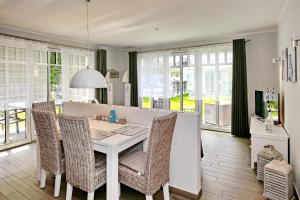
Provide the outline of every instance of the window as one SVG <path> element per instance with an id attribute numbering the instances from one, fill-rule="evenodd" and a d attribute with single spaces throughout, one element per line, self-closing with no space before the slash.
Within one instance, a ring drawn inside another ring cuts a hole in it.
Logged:
<path id="1" fill-rule="evenodd" d="M 62 74 L 61 57 L 61 53 L 56 50 L 57 51 L 52 50 L 51 49 L 49 53 L 50 67 L 50 75 L 49 73 L 50 79 L 50 100 L 54 100 L 56 103 L 60 103 L 61 102 L 63 98 L 62 83 Z"/>
<path id="2" fill-rule="evenodd" d="M 232 44 L 224 45 L 196 48 L 189 51 L 172 53 L 167 51 L 158 53 L 144 53 L 138 55 L 139 85 L 140 105 L 145 108 L 162 108 L 171 110 L 188 112 L 201 111 L 203 120 L 202 123 L 206 125 L 211 125 L 221 127 L 226 127 L 230 126 L 231 115 L 230 117 L 232 82 Z"/>
<path id="3" fill-rule="evenodd" d="M 5 143 L 6 127 L 6 122 L 5 111 L 0 111 L 0 144 L 4 144 Z"/>
<path id="4" fill-rule="evenodd" d="M 64 51 L 64 56 L 60 50 L 56 49 L 48 49 L 47 44 L 45 44 L 8 37 L 0 37 L 0 144 L 9 144 L 14 143 L 19 145 L 30 141 L 35 138 L 31 130 L 32 121 L 30 111 L 32 103 L 50 100 L 54 100 L 58 103 L 70 100 L 68 95 L 70 78 L 66 70 L 69 69 L 68 60 L 68 54 Z M 94 60 L 94 52 L 85 50 L 72 49 L 75 54 L 75 59 L 73 63 L 80 63 L 76 65 L 78 71 L 87 65 L 87 60 Z M 81 91 L 77 90 L 77 100 L 85 100 L 90 98 L 94 98 L 94 91 L 88 90 Z M 58 105 L 57 112 L 62 111 Z M 92 67 L 95 63 L 90 62 Z M 70 67 L 76 66 L 74 64 Z"/>
<path id="5" fill-rule="evenodd" d="M 94 53 L 95 52 L 86 50 L 70 48 L 66 47 L 62 49 L 62 66 L 65 71 L 64 76 L 64 85 L 68 86 L 70 81 L 74 74 L 80 70 L 86 68 L 88 65 L 93 68 L 95 59 Z M 87 102 L 87 101 L 95 98 L 95 89 L 80 89 L 65 87 L 64 90 L 64 100 L 69 100 L 77 102 Z"/>
<path id="6" fill-rule="evenodd" d="M 203 84 L 204 82 L 203 87 L 203 93 L 208 95 L 211 94 L 213 95 L 215 91 L 214 89 L 215 85 L 215 72 L 212 70 L 207 70 L 205 71 L 204 72 L 204 77 L 203 77 L 204 79 Z"/>
<path id="7" fill-rule="evenodd" d="M 48 95 L 48 72 L 47 67 L 48 69 L 47 53 L 47 49 L 45 48 L 41 48 L 39 49 L 33 50 L 33 98 L 33 102 L 38 102 L 47 101 Z"/>

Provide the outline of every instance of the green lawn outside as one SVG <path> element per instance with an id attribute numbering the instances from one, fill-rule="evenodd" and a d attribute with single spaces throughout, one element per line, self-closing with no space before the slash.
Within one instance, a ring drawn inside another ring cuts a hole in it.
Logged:
<path id="1" fill-rule="evenodd" d="M 195 98 L 190 98 L 189 93 L 185 93 L 183 96 L 183 105 L 184 111 L 188 111 L 187 112 L 196 110 L 196 102 Z M 171 97 L 170 100 L 170 110 L 179 111 L 180 111 L 180 97 L 178 94 L 177 96 Z M 209 104 L 216 104 L 217 102 L 213 96 L 204 96 L 202 100 L 202 112 L 204 115 L 204 105 L 208 103 Z M 145 108 L 151 108 L 151 98 L 149 97 L 144 97 L 143 99 L 143 103 L 142 107 Z M 220 102 L 227 101 L 231 101 L 231 97 L 229 96 L 220 96 L 219 99 Z"/>

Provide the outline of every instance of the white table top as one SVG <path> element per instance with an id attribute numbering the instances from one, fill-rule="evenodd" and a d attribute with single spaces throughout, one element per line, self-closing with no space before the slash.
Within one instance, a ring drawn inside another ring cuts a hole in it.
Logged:
<path id="1" fill-rule="evenodd" d="M 259 120 L 255 117 L 251 117 L 251 121 L 250 132 L 252 136 L 262 137 L 271 138 L 289 138 L 289 137 L 285 131 L 283 127 L 280 126 L 282 125 L 274 125 L 272 128 L 272 133 L 270 133 L 266 132 L 266 128 L 265 127 L 264 122 L 263 122 Z"/>
<path id="2" fill-rule="evenodd" d="M 124 125 L 111 123 L 110 123 L 102 121 L 90 119 L 89 121 L 92 137 L 93 142 L 95 150 L 97 151 L 97 150 L 101 152 L 106 153 L 106 150 L 105 150 L 107 146 L 113 146 L 118 147 L 119 152 L 127 148 L 132 144 L 129 143 L 134 143 L 137 141 L 141 141 L 147 138 L 148 138 L 149 133 L 150 129 L 148 128 L 136 134 L 131 136 L 120 134 L 115 134 L 113 135 L 100 140 L 94 139 L 93 139 L 99 130 L 102 131 L 110 132 L 125 126 L 129 124 Z M 103 146 L 103 149 L 100 147 Z M 137 126 L 139 125 L 134 125 Z"/>

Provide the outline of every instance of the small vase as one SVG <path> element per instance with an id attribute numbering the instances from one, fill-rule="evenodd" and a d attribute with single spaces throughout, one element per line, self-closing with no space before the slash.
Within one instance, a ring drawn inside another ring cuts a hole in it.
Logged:
<path id="1" fill-rule="evenodd" d="M 272 117 L 272 113 L 270 112 L 269 111 L 268 116 L 266 119 L 265 124 L 266 128 L 266 132 L 271 133 L 272 133 L 272 126 L 274 125 L 274 121 Z"/>

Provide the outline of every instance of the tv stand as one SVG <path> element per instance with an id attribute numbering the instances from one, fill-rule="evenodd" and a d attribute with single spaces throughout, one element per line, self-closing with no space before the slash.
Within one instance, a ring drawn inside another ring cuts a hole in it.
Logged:
<path id="1" fill-rule="evenodd" d="M 274 145 L 275 148 L 283 155 L 284 159 L 284 161 L 288 162 L 288 143 L 289 137 L 282 126 L 278 125 L 274 125 L 273 128 L 272 133 L 267 133 L 265 127 L 264 122 L 260 121 L 257 117 L 251 117 L 251 124 L 250 128 L 251 140 L 251 168 L 254 169 L 254 163 L 257 162 L 257 153 L 262 150 L 264 146 L 269 144 Z"/>

